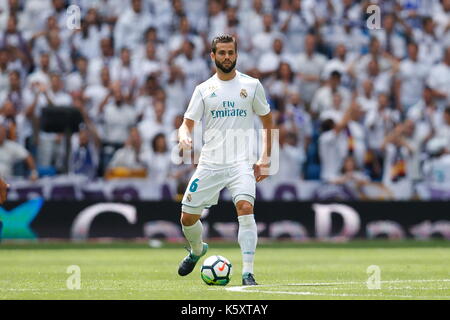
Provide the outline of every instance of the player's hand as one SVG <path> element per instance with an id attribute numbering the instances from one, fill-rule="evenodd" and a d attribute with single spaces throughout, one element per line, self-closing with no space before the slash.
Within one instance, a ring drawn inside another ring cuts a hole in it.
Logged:
<path id="1" fill-rule="evenodd" d="M 192 139 L 189 137 L 183 137 L 185 138 L 180 138 L 179 144 L 178 145 L 181 150 L 191 150 L 192 148 Z"/>
<path id="2" fill-rule="evenodd" d="M 2 204 L 6 201 L 7 195 L 8 190 L 9 186 L 7 183 L 0 178 L 0 204 Z"/>
<path id="3" fill-rule="evenodd" d="M 255 163 L 253 167 L 255 179 L 256 179 L 256 182 L 259 182 L 263 180 L 269 176 L 268 174 L 270 166 L 270 163 L 268 162 L 257 161 L 259 162 Z"/>

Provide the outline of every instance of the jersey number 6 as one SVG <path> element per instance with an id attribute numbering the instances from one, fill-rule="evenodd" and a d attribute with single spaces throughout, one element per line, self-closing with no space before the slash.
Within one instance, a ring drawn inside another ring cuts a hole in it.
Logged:
<path id="1" fill-rule="evenodd" d="M 200 180 L 197 178 L 194 181 L 193 180 L 189 189 L 190 192 L 195 192 L 197 190 L 198 186 L 197 182 Z"/>

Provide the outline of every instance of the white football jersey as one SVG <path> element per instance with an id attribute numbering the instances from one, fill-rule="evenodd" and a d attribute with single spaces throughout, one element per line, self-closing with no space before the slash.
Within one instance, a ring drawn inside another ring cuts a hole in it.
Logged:
<path id="1" fill-rule="evenodd" d="M 214 169 L 223 169 L 243 162 L 254 163 L 256 158 L 253 153 L 255 138 L 261 135 L 254 129 L 254 114 L 261 116 L 270 113 L 270 108 L 267 102 L 264 90 L 259 80 L 236 71 L 236 75 L 233 79 L 226 81 L 220 80 L 216 74 L 196 87 L 184 117 L 198 122 L 203 120 L 203 145 L 199 162 L 199 167 Z"/>

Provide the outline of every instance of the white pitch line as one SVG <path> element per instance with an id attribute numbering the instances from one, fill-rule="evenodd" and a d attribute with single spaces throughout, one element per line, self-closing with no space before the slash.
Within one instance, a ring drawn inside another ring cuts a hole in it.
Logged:
<path id="1" fill-rule="evenodd" d="M 276 291 L 260 290 L 258 288 L 290 286 L 302 286 L 306 287 L 311 286 L 343 285 L 350 285 L 354 284 L 363 285 L 367 284 L 364 282 L 354 282 L 351 281 L 347 282 L 323 282 L 305 283 L 268 285 L 248 286 L 239 286 L 226 288 L 227 291 L 236 292 L 254 293 L 277 294 L 300 295 L 334 296 L 347 297 L 379 297 L 415 298 L 418 299 L 422 298 L 426 299 L 439 298 L 450 299 L 450 296 L 428 296 L 424 297 L 408 295 L 401 295 L 381 293 L 377 295 L 369 294 L 350 294 L 344 293 L 340 294 L 326 293 L 303 291 Z M 438 282 L 450 282 L 450 279 L 433 279 L 427 280 L 395 280 L 381 281 L 381 283 L 415 283 Z M 421 290 L 426 288 L 412 288 Z M 440 291 L 447 288 L 439 288 Z M 399 290 L 403 288 L 395 288 Z M 427 288 L 430 290 L 433 288 Z M 388 288 L 387 290 L 392 290 Z"/>

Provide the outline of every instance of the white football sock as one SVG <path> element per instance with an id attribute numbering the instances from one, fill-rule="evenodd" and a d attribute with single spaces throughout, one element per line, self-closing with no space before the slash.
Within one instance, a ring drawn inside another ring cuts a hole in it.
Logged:
<path id="1" fill-rule="evenodd" d="M 191 226 L 186 226 L 182 225 L 182 229 L 185 236 L 190 245 L 193 254 L 198 256 L 202 254 L 203 248 L 202 236 L 203 228 L 202 224 L 200 220 L 199 219 L 196 223 Z"/>
<path id="2" fill-rule="evenodd" d="M 257 242 L 257 228 L 256 223 L 254 217 L 254 213 L 249 215 L 238 216 L 239 226 L 238 237 L 238 241 L 241 249 L 243 261 L 243 273 L 253 273 L 253 266 L 254 258 Z"/>

